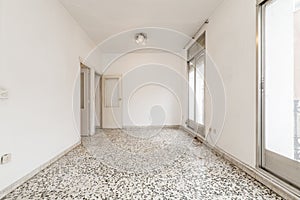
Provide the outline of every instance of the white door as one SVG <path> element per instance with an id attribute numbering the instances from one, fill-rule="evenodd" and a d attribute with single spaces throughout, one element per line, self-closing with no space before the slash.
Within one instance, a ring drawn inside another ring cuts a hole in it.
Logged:
<path id="1" fill-rule="evenodd" d="M 81 103 L 80 101 L 81 107 L 81 135 L 85 135 L 85 136 L 90 134 L 90 110 L 90 70 L 87 68 L 81 68 L 80 78 L 81 86 Z"/>
<path id="2" fill-rule="evenodd" d="M 121 76 L 119 75 L 104 75 L 102 79 L 103 93 L 102 98 L 103 96 L 102 103 L 102 109 L 103 113 L 102 118 L 102 124 L 103 128 L 122 128 L 122 91 Z"/>
<path id="3" fill-rule="evenodd" d="M 98 128 L 102 127 L 101 126 L 101 106 L 102 108 L 101 101 L 101 75 L 95 74 L 95 126 Z"/>

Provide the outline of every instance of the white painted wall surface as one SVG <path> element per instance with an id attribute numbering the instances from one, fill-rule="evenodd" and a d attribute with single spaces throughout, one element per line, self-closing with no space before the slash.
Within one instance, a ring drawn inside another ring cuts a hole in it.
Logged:
<path id="1" fill-rule="evenodd" d="M 163 121 L 163 125 L 179 125 L 184 123 L 182 119 L 185 111 L 186 110 L 183 98 L 185 94 L 185 61 L 181 58 L 171 53 L 163 52 L 139 52 L 126 54 L 114 62 L 103 74 L 108 75 L 122 74 L 123 96 L 123 126 L 142 126 L 161 125 Z"/>
<path id="2" fill-rule="evenodd" d="M 0 12 L 1 20 L 1 45 L 0 86 L 9 90 L 9 100 L 0 101 L 0 155 L 7 153 L 12 153 L 12 162 L 5 165 L 0 165 L 0 191 L 56 156 L 71 146 L 80 141 L 79 124 L 75 125 L 75 121 L 80 122 L 79 99 L 79 83 L 75 84 L 76 78 L 79 74 L 79 55 L 84 58 L 94 45 L 91 41 L 60 3 L 55 0 L 28 0 L 24 1 L 18 0 L 1 0 Z M 74 90 L 76 101 L 72 102 Z M 77 109 L 73 110 L 73 104 Z"/>
<path id="3" fill-rule="evenodd" d="M 210 61 L 213 61 L 218 68 L 224 82 L 226 97 L 226 118 L 223 130 L 219 139 L 217 146 L 243 162 L 253 167 L 255 166 L 256 150 L 256 83 L 256 0 L 226 0 L 217 8 L 211 18 L 209 23 L 203 30 L 207 30 L 207 47 L 208 55 L 212 60 L 207 61 L 208 65 L 207 67 L 206 76 L 213 81 L 214 77 L 209 75 L 214 64 Z M 217 105 L 212 105 L 212 108 L 208 107 L 206 111 L 206 125 L 214 127 L 214 122 L 210 122 L 212 109 L 215 109 Z M 209 99 L 209 93 L 206 98 Z M 205 103 L 209 104 L 210 100 Z"/>

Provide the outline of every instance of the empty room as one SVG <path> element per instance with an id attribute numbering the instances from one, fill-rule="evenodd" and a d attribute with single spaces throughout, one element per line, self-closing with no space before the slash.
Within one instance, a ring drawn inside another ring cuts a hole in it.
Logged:
<path id="1" fill-rule="evenodd" d="M 218 200 L 244 199 L 291 200 L 300 199 L 300 0 L 122 0 L 0 0 L 0 200 L 105 199 L 176 199 Z"/>

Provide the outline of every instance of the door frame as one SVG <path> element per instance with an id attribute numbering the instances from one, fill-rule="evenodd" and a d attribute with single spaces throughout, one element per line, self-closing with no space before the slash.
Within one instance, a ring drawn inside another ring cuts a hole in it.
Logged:
<path id="1" fill-rule="evenodd" d="M 275 0 L 257 0 L 256 11 L 256 63 L 256 124 L 256 169 L 259 173 L 268 178 L 272 182 L 276 185 L 292 194 L 300 197 L 300 190 L 294 185 L 288 181 L 271 171 L 265 168 L 264 167 L 266 163 L 266 157 L 264 152 L 265 148 L 265 143 L 264 132 L 265 128 L 264 126 L 265 116 L 263 110 L 265 107 L 264 91 L 265 83 L 264 76 L 265 78 L 265 67 L 264 54 L 265 50 L 264 47 L 265 37 L 264 32 L 265 34 L 264 26 L 265 28 L 264 21 L 265 23 L 264 16 L 264 9 L 265 5 Z M 280 158 L 281 161 L 285 158 Z M 272 156 L 274 154 L 268 154 Z M 267 162 L 271 162 L 268 159 Z"/>

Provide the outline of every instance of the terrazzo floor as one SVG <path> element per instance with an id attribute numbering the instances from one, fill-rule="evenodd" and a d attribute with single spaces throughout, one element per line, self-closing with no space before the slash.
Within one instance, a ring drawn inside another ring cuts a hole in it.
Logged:
<path id="1" fill-rule="evenodd" d="M 153 129 L 149 130 L 113 130 L 99 131 L 95 136 L 82 138 L 82 144 L 76 148 L 2 199 L 89 199 L 205 199 L 242 199 L 282 199 L 282 198 L 224 159 L 214 154 L 204 145 L 183 131 L 174 129 Z"/>

